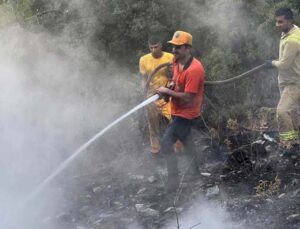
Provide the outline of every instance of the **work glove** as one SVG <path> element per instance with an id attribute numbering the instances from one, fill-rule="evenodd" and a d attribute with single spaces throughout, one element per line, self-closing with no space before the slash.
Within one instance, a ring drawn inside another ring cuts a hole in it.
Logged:
<path id="1" fill-rule="evenodd" d="M 266 65 L 266 68 L 273 68 L 274 66 L 272 64 L 272 60 L 266 60 L 264 61 Z"/>

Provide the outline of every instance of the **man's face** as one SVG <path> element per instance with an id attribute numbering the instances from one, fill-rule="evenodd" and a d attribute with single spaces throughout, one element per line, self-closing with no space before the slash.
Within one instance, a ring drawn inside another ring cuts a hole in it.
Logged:
<path id="1" fill-rule="evenodd" d="M 280 29 L 281 31 L 282 32 L 287 33 L 290 29 L 292 25 L 292 23 L 288 20 L 284 17 L 286 16 L 277 16 L 276 18 L 275 16 L 276 27 Z"/>
<path id="2" fill-rule="evenodd" d="M 153 56 L 154 57 L 160 57 L 162 52 L 162 44 L 160 43 L 156 43 L 158 44 L 149 44 L 149 49 Z"/>
<path id="3" fill-rule="evenodd" d="M 173 45 L 172 53 L 173 53 L 175 58 L 178 59 L 184 58 L 189 54 L 188 49 L 185 45 Z"/>

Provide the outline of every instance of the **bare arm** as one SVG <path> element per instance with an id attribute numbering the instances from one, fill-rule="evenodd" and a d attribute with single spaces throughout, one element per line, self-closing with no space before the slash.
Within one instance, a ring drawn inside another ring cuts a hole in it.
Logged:
<path id="1" fill-rule="evenodd" d="M 145 89 L 145 88 L 147 80 L 147 74 L 140 74 L 141 76 L 141 87 L 144 91 Z"/>
<path id="2" fill-rule="evenodd" d="M 157 91 L 160 96 L 164 95 L 168 95 L 179 100 L 182 105 L 187 106 L 191 106 L 194 102 L 195 94 L 191 93 L 181 92 L 177 92 L 173 90 L 169 89 L 165 87 L 160 87 Z"/>
<path id="3" fill-rule="evenodd" d="M 148 77 L 148 76 L 145 64 L 144 57 L 141 57 L 139 60 L 139 71 L 141 79 L 141 88 L 144 93 L 146 92 L 146 85 Z"/>

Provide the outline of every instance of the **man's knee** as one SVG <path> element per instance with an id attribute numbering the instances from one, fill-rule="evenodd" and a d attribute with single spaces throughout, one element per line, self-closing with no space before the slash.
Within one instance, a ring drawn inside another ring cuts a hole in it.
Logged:
<path id="1" fill-rule="evenodd" d="M 279 118 L 284 117 L 288 115 L 291 115 L 292 111 L 292 108 L 290 107 L 278 105 L 276 112 L 276 113 L 277 118 L 281 119 Z"/>

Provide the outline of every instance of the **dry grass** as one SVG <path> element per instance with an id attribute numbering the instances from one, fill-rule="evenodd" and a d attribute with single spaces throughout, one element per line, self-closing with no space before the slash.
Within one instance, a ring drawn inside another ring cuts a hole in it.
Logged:
<path id="1" fill-rule="evenodd" d="M 277 178 L 279 177 L 277 175 L 274 180 L 275 181 L 270 181 L 260 180 L 258 185 L 254 188 L 256 191 L 256 196 L 260 197 L 264 197 L 272 195 L 278 193 L 281 183 L 281 179 Z"/>

